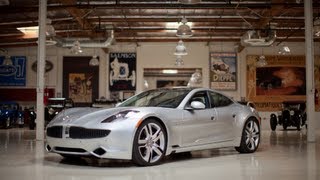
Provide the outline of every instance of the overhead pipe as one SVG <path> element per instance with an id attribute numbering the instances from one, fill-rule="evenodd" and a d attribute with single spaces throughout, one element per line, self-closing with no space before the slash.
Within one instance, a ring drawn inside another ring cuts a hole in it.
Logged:
<path id="1" fill-rule="evenodd" d="M 113 43 L 114 39 L 114 30 L 111 30 L 110 32 L 110 36 L 108 37 L 106 41 L 102 42 L 98 41 L 82 40 L 84 41 L 79 40 L 80 44 L 81 47 L 90 48 L 99 48 L 97 47 L 105 48 L 109 46 Z M 57 46 L 66 47 L 73 47 L 74 45 L 74 41 L 59 39 L 61 38 L 53 38 L 53 40 L 57 41 Z"/>

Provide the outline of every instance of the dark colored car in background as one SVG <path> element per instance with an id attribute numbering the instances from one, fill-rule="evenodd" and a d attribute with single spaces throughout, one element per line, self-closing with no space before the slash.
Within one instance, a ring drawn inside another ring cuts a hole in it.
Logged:
<path id="1" fill-rule="evenodd" d="M 301 130 L 301 127 L 305 125 L 307 128 L 306 119 L 306 105 L 305 101 L 286 101 L 282 103 L 282 109 L 277 115 L 273 113 L 270 116 L 270 124 L 272 131 L 276 130 L 276 126 L 278 125 L 282 125 L 284 130 L 288 129 L 286 128 L 292 126 L 297 128 L 297 130 Z"/>
<path id="2" fill-rule="evenodd" d="M 0 102 L 0 127 L 7 128 L 12 127 L 15 123 L 17 119 L 19 114 L 18 112 L 19 108 L 19 104 L 13 101 L 6 101 L 4 102 Z"/>
<path id="3" fill-rule="evenodd" d="M 48 100 L 48 104 L 46 108 L 45 109 L 45 119 L 46 123 L 50 122 L 56 115 L 64 109 L 73 107 L 74 105 L 72 99 L 64 98 L 49 98 Z"/>

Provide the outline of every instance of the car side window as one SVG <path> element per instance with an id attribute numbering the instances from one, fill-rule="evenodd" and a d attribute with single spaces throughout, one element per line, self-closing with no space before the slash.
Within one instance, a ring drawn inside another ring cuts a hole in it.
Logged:
<path id="1" fill-rule="evenodd" d="M 213 92 L 211 92 L 209 93 L 211 100 L 211 107 L 222 107 L 230 105 L 232 102 L 229 98 L 221 94 Z"/>
<path id="2" fill-rule="evenodd" d="M 191 98 L 189 102 L 189 106 L 190 105 L 192 101 L 198 101 L 202 102 L 205 106 L 205 108 L 209 108 L 210 107 L 209 104 L 209 99 L 207 95 L 207 92 L 205 91 L 202 91 L 195 93 Z"/>

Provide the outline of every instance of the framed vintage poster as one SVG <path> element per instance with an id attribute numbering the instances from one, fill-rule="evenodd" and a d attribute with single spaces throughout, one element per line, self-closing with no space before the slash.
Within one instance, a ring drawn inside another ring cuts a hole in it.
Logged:
<path id="1" fill-rule="evenodd" d="M 220 52 L 215 53 L 214 52 L 210 53 L 210 86 L 212 89 L 223 90 L 236 90 L 237 88 L 236 79 L 237 81 L 237 58 L 236 53 Z"/>
<path id="2" fill-rule="evenodd" d="M 136 53 L 110 53 L 109 58 L 110 62 L 109 69 L 109 87 L 110 91 L 134 90 L 136 89 Z"/>
<path id="3" fill-rule="evenodd" d="M 257 61 L 260 56 L 254 55 L 248 55 L 247 58 L 247 97 L 249 101 L 253 101 L 256 105 L 257 109 L 261 111 L 276 111 L 281 110 L 282 106 L 282 102 L 289 101 L 306 101 L 306 81 L 305 56 L 265 56 L 267 63 L 267 65 L 261 67 L 257 65 Z"/>
<path id="4" fill-rule="evenodd" d="M 69 98 L 71 98 L 74 102 L 83 103 L 87 103 L 92 101 L 92 85 L 91 81 L 92 81 L 93 74 L 87 73 L 70 73 L 69 76 Z"/>
<path id="5" fill-rule="evenodd" d="M 80 56 L 82 57 L 74 56 L 64 56 L 63 59 L 63 92 L 62 97 L 71 98 L 76 106 L 91 106 L 95 99 L 98 99 L 99 81 L 99 66 L 89 66 L 89 62 L 92 57 L 90 56 Z"/>

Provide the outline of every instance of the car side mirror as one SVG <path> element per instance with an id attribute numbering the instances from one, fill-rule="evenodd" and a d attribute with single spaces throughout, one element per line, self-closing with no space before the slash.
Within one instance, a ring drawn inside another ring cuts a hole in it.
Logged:
<path id="1" fill-rule="evenodd" d="M 201 103 L 203 102 L 197 101 L 192 101 L 190 105 L 192 109 L 196 109 L 197 110 L 201 109 L 205 109 L 205 104 Z"/>
<path id="2" fill-rule="evenodd" d="M 121 105 L 121 102 L 119 102 L 115 104 L 115 107 L 119 107 L 117 106 Z"/>

